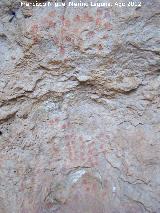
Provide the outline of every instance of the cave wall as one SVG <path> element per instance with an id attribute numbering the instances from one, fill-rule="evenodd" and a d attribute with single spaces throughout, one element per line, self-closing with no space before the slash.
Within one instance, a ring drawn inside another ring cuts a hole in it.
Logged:
<path id="1" fill-rule="evenodd" d="M 34 7 L 20 6 L 20 1 L 0 0 L 0 107 L 0 213 L 139 213 L 160 213 L 160 78 L 159 73 L 160 29 L 160 4 L 159 0 L 142 0 L 142 7 L 114 7 L 110 8 L 86 7 Z"/>

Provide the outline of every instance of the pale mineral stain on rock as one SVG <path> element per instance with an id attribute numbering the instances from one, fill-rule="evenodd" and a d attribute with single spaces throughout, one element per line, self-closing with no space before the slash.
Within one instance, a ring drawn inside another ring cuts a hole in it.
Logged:
<path id="1" fill-rule="evenodd" d="M 158 0 L 148 1 L 142 1 L 142 7 L 104 8 L 88 7 L 84 8 L 62 7 L 20 7 L 20 0 L 0 0 L 0 96 L 0 213 L 120 213 L 160 213 L 160 179 L 160 88 L 159 65 L 160 57 L 159 34 L 159 18 L 160 4 Z"/>

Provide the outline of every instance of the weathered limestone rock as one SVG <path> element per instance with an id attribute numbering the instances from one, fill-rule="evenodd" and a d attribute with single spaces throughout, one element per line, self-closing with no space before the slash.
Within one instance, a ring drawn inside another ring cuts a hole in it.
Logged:
<path id="1" fill-rule="evenodd" d="M 67 6 L 54 8 L 53 6 L 39 7 L 20 6 L 20 1 L 7 0 L 0 0 L 0 9 L 0 108 L 0 213 L 120 213 L 160 213 L 160 207 L 160 78 L 159 74 L 160 58 L 160 26 L 160 4 L 159 0 L 142 0 L 142 7 L 71 7 Z M 117 1 L 111 0 L 112 5 Z"/>

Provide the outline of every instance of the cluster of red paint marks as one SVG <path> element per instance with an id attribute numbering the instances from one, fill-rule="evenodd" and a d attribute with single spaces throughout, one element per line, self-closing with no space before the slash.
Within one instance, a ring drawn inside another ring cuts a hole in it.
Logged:
<path id="1" fill-rule="evenodd" d="M 65 149 L 65 154 L 67 155 L 67 159 L 71 162 L 75 161 L 79 161 L 80 163 L 84 162 L 91 165 L 92 166 L 97 166 L 98 164 L 98 159 L 100 154 L 106 154 L 106 149 L 104 144 L 110 139 L 109 135 L 106 134 L 102 132 L 96 137 L 97 142 L 98 140 L 98 144 L 94 141 L 89 142 L 91 143 L 86 143 L 84 138 L 82 136 L 78 136 L 73 132 L 70 133 L 71 134 L 66 134 L 64 137 L 65 142 L 66 140 Z M 55 117 L 55 118 L 49 121 L 48 124 L 48 125 L 59 126 L 60 123 L 60 129 L 65 131 L 68 132 L 72 129 L 71 123 L 69 121 L 65 122 L 61 122 L 59 117 Z M 99 143 L 104 142 L 104 141 L 106 142 L 101 144 Z"/>
<path id="2" fill-rule="evenodd" d="M 31 27 L 30 34 L 32 35 L 32 39 L 34 43 L 36 43 L 40 41 L 40 31 L 44 26 L 48 28 L 53 27 L 55 27 L 56 23 L 46 17 L 42 20 L 42 26 L 41 26 L 37 24 L 33 24 Z"/>
<path id="3" fill-rule="evenodd" d="M 97 183 L 94 181 L 89 181 L 86 179 L 83 180 L 84 189 L 88 192 L 96 192 L 98 188 Z"/>
<path id="4" fill-rule="evenodd" d="M 69 135 L 66 135 L 65 138 L 66 142 L 65 149 L 65 153 L 63 154 L 67 155 L 66 158 L 68 160 L 67 162 L 69 165 L 73 163 L 78 163 L 81 165 L 84 163 L 89 166 L 94 167 L 98 166 L 99 161 L 99 157 L 101 154 L 106 155 L 106 148 L 104 144 L 99 144 L 101 141 L 98 142 L 98 144 L 94 141 L 92 141 L 89 143 L 88 144 L 82 136 L 78 137 L 73 133 Z"/>
<path id="5" fill-rule="evenodd" d="M 62 130 L 66 130 L 70 128 L 71 127 L 71 123 L 69 121 L 67 122 L 62 122 L 60 118 L 61 117 L 56 117 L 48 121 L 48 125 L 51 126 L 59 126 L 60 124 L 60 129 Z"/>
<path id="6" fill-rule="evenodd" d="M 42 21 L 41 19 L 41 24 L 33 24 L 31 27 L 30 33 L 32 36 L 33 42 L 35 43 L 39 41 L 40 41 L 40 31 L 44 29 L 48 29 L 50 28 L 55 29 L 56 27 L 56 22 L 54 18 L 55 16 L 56 18 L 56 12 L 54 11 L 50 11 L 52 12 L 49 12 L 47 16 L 43 17 Z"/>
<path id="7" fill-rule="evenodd" d="M 62 29 L 59 35 L 60 36 L 52 35 L 50 36 L 55 46 L 56 45 L 59 49 L 59 54 L 62 56 L 66 55 L 65 54 L 65 46 L 68 45 L 72 45 L 70 44 L 81 46 L 81 41 L 77 40 L 80 39 L 78 36 L 80 32 L 80 27 L 79 29 L 77 24 L 75 28 L 70 28 L 71 24 L 71 21 L 64 16 L 64 15 L 60 17 L 60 19 L 62 23 Z M 74 22 L 81 23 L 81 24 L 91 22 L 95 23 L 95 25 L 97 29 L 96 29 L 97 31 L 99 27 L 102 27 L 105 31 L 109 31 L 112 30 L 112 24 L 108 22 L 105 21 L 103 16 L 109 17 L 108 16 L 108 12 L 104 13 L 102 9 L 97 9 L 96 16 L 94 17 L 90 15 L 88 11 L 83 13 L 82 15 L 76 15 L 73 19 Z M 39 27 L 44 28 L 51 29 L 49 28 L 55 29 L 57 24 L 55 20 L 56 16 L 56 12 L 54 11 L 50 11 L 47 16 L 42 19 L 42 24 L 43 25 L 39 26 L 35 24 L 32 27 L 31 32 L 33 40 L 36 44 L 40 39 Z M 95 36 L 96 32 L 93 30 L 94 31 L 90 31 L 87 35 L 88 38 L 93 38 L 91 37 Z M 98 51 L 102 51 L 105 47 L 101 44 L 97 44 L 97 49 Z M 108 33 L 103 36 L 104 39 L 108 39 Z M 73 34 L 74 35 L 76 36 L 74 38 Z"/>
<path id="8" fill-rule="evenodd" d="M 84 177 L 82 181 L 83 187 L 84 185 L 84 190 L 87 192 L 91 193 L 95 193 L 99 191 L 99 183 L 95 180 L 97 179 L 90 179 L 89 177 L 89 179 L 86 177 Z M 103 182 L 103 191 L 102 189 L 100 194 L 103 198 L 107 195 L 107 191 L 109 191 L 108 186 L 108 181 L 107 183 L 105 179 Z"/>
<path id="9" fill-rule="evenodd" d="M 39 29 L 38 24 L 33 24 L 35 25 L 32 25 L 31 29 L 33 33 L 37 33 L 38 31 L 38 27 Z"/>
<path id="10" fill-rule="evenodd" d="M 82 25 L 87 22 L 87 23 L 91 22 L 94 24 L 95 28 L 95 30 L 93 30 L 87 33 L 87 38 L 89 39 L 94 37 L 97 31 L 102 30 L 104 34 L 103 39 L 107 40 L 109 38 L 108 31 L 111 31 L 112 29 L 112 25 L 109 20 L 106 20 L 106 18 L 110 18 L 110 12 L 100 8 L 98 8 L 96 12 L 95 17 L 91 15 L 88 11 L 83 13 L 80 17 L 80 15 L 76 15 L 73 19 L 74 22 L 77 22 L 78 25 L 79 23 Z M 98 51 L 103 51 L 104 47 L 104 44 L 100 43 L 96 45 L 97 52 Z M 78 35 L 80 32 L 80 28 L 74 28 L 73 30 L 72 28 L 72 33 L 76 35 Z M 67 36 L 65 40 L 67 41 L 65 42 L 73 42 L 74 44 L 74 40 L 73 39 L 69 40 L 70 36 Z"/>
<path id="11" fill-rule="evenodd" d="M 53 20 L 53 17 L 52 17 L 48 15 L 49 16 L 44 17 L 42 20 L 42 27 L 47 28 L 55 28 L 56 26 L 56 21 Z"/>
<path id="12" fill-rule="evenodd" d="M 101 27 L 105 30 L 109 31 L 112 30 L 112 25 L 108 20 L 106 23 L 106 18 L 110 18 L 110 16 L 109 12 L 107 12 L 100 8 L 98 8 L 96 12 L 95 21 L 96 28 Z"/>
<path id="13" fill-rule="evenodd" d="M 55 28 L 56 26 L 56 22 L 55 22 L 52 20 L 47 20 L 46 25 L 47 23 L 47 27 L 51 28 Z"/>

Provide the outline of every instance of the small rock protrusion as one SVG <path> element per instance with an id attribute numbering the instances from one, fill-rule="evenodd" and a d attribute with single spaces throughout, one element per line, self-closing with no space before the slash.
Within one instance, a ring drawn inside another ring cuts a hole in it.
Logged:
<path id="1" fill-rule="evenodd" d="M 85 82 L 89 80 L 89 76 L 85 76 L 81 75 L 82 76 L 76 76 L 79 82 Z"/>

